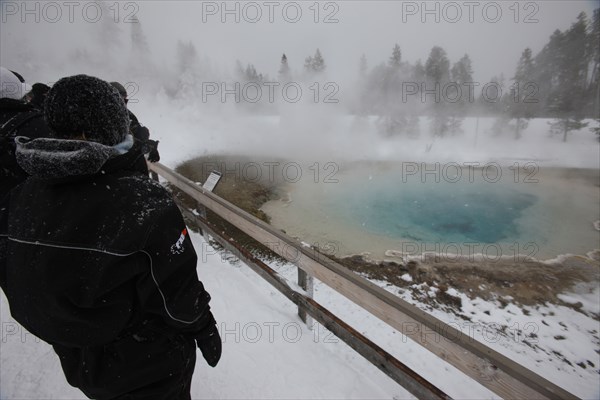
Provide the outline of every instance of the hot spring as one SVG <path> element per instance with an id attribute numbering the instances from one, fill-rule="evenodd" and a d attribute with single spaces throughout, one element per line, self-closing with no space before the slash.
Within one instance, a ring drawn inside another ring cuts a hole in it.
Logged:
<path id="1" fill-rule="evenodd" d="M 467 257 L 483 256 L 489 259 L 504 257 L 531 257 L 541 259 L 553 258 L 561 254 L 584 254 L 600 247 L 600 233 L 594 228 L 594 222 L 600 219 L 600 197 L 598 170 L 539 168 L 533 164 L 504 166 L 494 163 L 476 166 L 404 163 L 353 163 L 340 166 L 335 175 L 317 179 L 313 176 L 279 186 L 281 199 L 266 203 L 262 208 L 271 218 L 272 225 L 307 243 L 327 249 L 341 256 L 366 253 L 377 259 L 430 252 Z"/>

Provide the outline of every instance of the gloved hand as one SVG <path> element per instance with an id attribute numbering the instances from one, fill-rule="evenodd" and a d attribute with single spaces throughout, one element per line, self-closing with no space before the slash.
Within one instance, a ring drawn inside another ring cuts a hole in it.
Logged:
<path id="1" fill-rule="evenodd" d="M 151 163 L 157 162 L 160 160 L 160 156 L 157 149 L 159 142 L 159 141 L 148 140 L 150 147 L 151 145 L 151 149 L 148 155 L 148 161 L 153 162 Z"/>
<path id="2" fill-rule="evenodd" d="M 222 351 L 222 344 L 220 336 L 215 323 L 209 323 L 211 324 L 199 333 L 195 335 L 197 346 L 200 350 L 204 358 L 211 367 L 215 367 L 218 363 L 220 359 Z"/>

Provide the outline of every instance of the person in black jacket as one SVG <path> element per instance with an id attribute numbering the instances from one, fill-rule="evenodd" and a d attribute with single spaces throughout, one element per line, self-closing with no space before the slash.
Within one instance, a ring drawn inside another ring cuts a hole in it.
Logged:
<path id="1" fill-rule="evenodd" d="M 133 112 L 129 110 L 128 111 L 131 123 L 130 124 L 130 132 L 133 136 L 135 140 L 139 141 L 142 145 L 143 152 L 147 155 L 148 161 L 152 162 L 152 163 L 160 161 L 160 156 L 158 150 L 159 141 L 151 140 L 149 131 L 147 127 L 143 126 Z M 119 92 L 126 105 L 128 102 L 128 95 L 124 86 L 118 82 L 111 82 L 111 84 Z"/>
<path id="2" fill-rule="evenodd" d="M 17 138 L 16 160 L 31 177 L 11 191 L 9 199 L 0 209 L 0 285 L 8 298 L 12 316 L 31 333 L 51 344 L 59 357 L 67 381 L 92 399 L 190 399 L 190 388 L 197 345 L 209 365 L 214 367 L 221 357 L 221 340 L 209 304 L 210 296 L 198 278 L 196 269 L 197 257 L 181 215 L 170 194 L 159 184 L 136 170 L 135 163 L 139 155 L 129 131 L 129 121 L 126 106 L 115 89 L 102 80 L 84 75 L 60 79 L 50 90 L 45 106 L 45 117 L 56 138 Z"/>
<path id="3" fill-rule="evenodd" d="M 21 98 L 28 89 L 27 87 L 14 72 L 0 66 L 0 199 L 6 195 L 13 187 L 25 180 L 27 174 L 18 165 L 14 156 L 15 146 L 14 140 L 17 135 L 21 135 L 33 138 L 46 137 L 50 136 L 50 132 L 43 118 L 43 113 L 32 105 L 24 102 Z"/>
<path id="4" fill-rule="evenodd" d="M 30 92 L 26 94 L 25 98 L 26 102 L 35 108 L 41 110 L 43 110 L 45 98 L 50 88 L 48 85 L 39 82 L 33 84 Z"/>

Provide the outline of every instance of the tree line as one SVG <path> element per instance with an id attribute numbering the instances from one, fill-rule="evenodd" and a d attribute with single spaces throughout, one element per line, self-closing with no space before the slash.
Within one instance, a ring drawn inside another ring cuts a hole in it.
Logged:
<path id="1" fill-rule="evenodd" d="M 591 22 L 585 13 L 580 13 L 575 22 L 565 31 L 555 30 L 542 50 L 534 55 L 530 47 L 523 50 L 514 72 L 507 80 L 503 75 L 494 76 L 487 82 L 473 82 L 473 65 L 467 53 L 458 61 L 451 63 L 445 50 L 438 46 L 433 46 L 424 64 L 419 60 L 413 64 L 403 61 L 399 44 L 395 45 L 387 62 L 379 64 L 369 71 L 364 54 L 359 61 L 359 101 L 353 110 L 358 113 L 383 116 L 385 120 L 385 132 L 389 134 L 410 133 L 414 131 L 416 121 L 413 115 L 426 115 L 431 118 L 433 135 L 443 136 L 460 132 L 462 119 L 466 116 L 482 115 L 496 117 L 493 130 L 497 134 L 513 131 L 515 139 L 519 139 L 531 118 L 552 118 L 551 130 L 562 134 L 565 142 L 569 131 L 584 128 L 587 124 L 582 119 L 595 118 L 600 124 L 600 9 L 595 9 Z"/>
<path id="2" fill-rule="evenodd" d="M 468 116 L 481 116 L 496 117 L 492 130 L 496 134 L 512 134 L 517 139 L 521 137 L 531 118 L 553 119 L 549 127 L 551 131 L 561 133 L 566 142 L 568 132 L 586 127 L 585 119 L 595 118 L 600 124 L 600 9 L 595 9 L 591 21 L 583 11 L 566 31 L 555 30 L 543 48 L 536 54 L 529 48 L 523 49 L 515 70 L 508 78 L 502 74 L 492 77 L 486 82 L 474 82 L 472 61 L 467 53 L 453 64 L 442 47 L 434 45 L 425 61 L 418 60 L 414 63 L 404 60 L 400 46 L 395 44 L 388 59 L 371 68 L 365 55 L 359 59 L 356 83 L 350 96 L 344 97 L 351 112 L 357 115 L 376 115 L 380 117 L 382 132 L 388 135 L 415 135 L 418 131 L 419 116 L 428 116 L 432 133 L 438 137 L 461 133 L 463 119 Z M 323 54 L 317 48 L 315 53 L 305 58 L 301 71 L 293 72 L 286 54 L 282 54 L 276 81 L 323 79 L 327 66 Z M 275 80 L 258 71 L 253 64 L 242 65 L 238 60 L 235 67 L 235 79 L 242 82 L 266 82 Z M 185 60 L 194 49 L 180 45 L 180 60 Z M 262 106 L 254 104 L 256 110 Z"/>

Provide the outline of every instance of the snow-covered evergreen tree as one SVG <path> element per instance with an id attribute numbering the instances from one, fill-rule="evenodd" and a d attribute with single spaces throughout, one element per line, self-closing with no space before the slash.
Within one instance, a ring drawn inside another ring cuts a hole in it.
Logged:
<path id="1" fill-rule="evenodd" d="M 448 111 L 444 99 L 441 95 L 442 88 L 449 82 L 450 76 L 450 63 L 444 49 L 438 46 L 434 46 L 431 51 L 429 56 L 425 64 L 425 73 L 427 90 L 434 90 L 441 94 L 435 98 L 428 97 L 426 101 L 434 103 L 429 108 L 431 111 L 431 124 L 432 132 L 434 136 L 444 136 L 450 129 L 450 119 L 448 115 Z"/>
<path id="2" fill-rule="evenodd" d="M 320 49 L 319 51 L 318 47 L 313 58 L 313 63 L 312 68 L 314 72 L 319 73 L 323 72 L 326 68 L 325 62 L 324 59 L 321 54 Z"/>
<path id="3" fill-rule="evenodd" d="M 394 68 L 395 69 L 399 69 L 401 65 L 401 51 L 400 46 L 396 43 L 393 48 L 392 53 L 390 57 L 389 62 L 390 67 Z"/>
<path id="4" fill-rule="evenodd" d="M 587 83 L 588 62 L 591 58 L 587 45 L 587 37 L 588 25 L 586 13 L 581 12 L 577 19 L 565 33 L 560 35 L 562 40 L 554 50 L 558 52 L 556 56 L 557 62 L 557 74 L 556 84 L 549 97 L 547 108 L 557 119 L 551 123 L 552 131 L 563 133 L 563 141 L 567 141 L 568 133 L 572 130 L 578 130 L 588 125 L 583 123 L 586 98 L 585 94 Z"/>
<path id="5" fill-rule="evenodd" d="M 259 75 L 256 70 L 255 66 L 252 64 L 248 64 L 246 68 L 244 73 L 245 81 L 250 82 L 261 82 L 262 80 L 262 75 Z"/>
<path id="6" fill-rule="evenodd" d="M 520 139 L 521 133 L 528 125 L 528 120 L 534 117 L 536 106 L 539 101 L 537 97 L 539 89 L 535 81 L 535 66 L 531 49 L 527 47 L 523 52 L 519 60 L 513 80 L 514 82 L 511 88 L 508 103 L 508 110 L 509 116 L 515 120 L 515 139 Z"/>
<path id="7" fill-rule="evenodd" d="M 450 72 L 451 76 L 451 84 L 448 89 L 444 91 L 448 101 L 452 103 L 449 106 L 451 114 L 448 126 L 450 132 L 455 133 L 461 131 L 462 122 L 466 114 L 470 99 L 471 93 L 469 92 L 471 84 L 473 80 L 472 73 L 473 75 L 472 62 L 467 53 L 459 61 L 454 64 Z"/>
<path id="8" fill-rule="evenodd" d="M 308 75 L 312 75 L 321 73 L 325 71 L 326 65 L 323 57 L 318 47 L 314 56 L 308 56 L 305 60 L 304 68 Z"/>
<path id="9" fill-rule="evenodd" d="M 177 89 L 177 96 L 182 97 L 192 97 L 196 95 L 196 90 L 198 86 L 200 79 L 198 75 L 198 55 L 195 47 L 191 41 L 185 42 L 178 40 L 176 50 L 176 65 L 178 86 Z"/>
<path id="10" fill-rule="evenodd" d="M 419 84 L 425 81 L 426 77 L 426 73 L 424 65 L 423 65 L 421 60 L 420 59 L 415 63 L 411 76 L 413 80 L 413 81 Z"/>
<path id="11" fill-rule="evenodd" d="M 590 31 L 588 37 L 588 46 L 590 50 L 591 58 L 591 72 L 587 91 L 588 93 L 589 105 L 591 113 L 596 118 L 600 118 L 600 9 L 595 9 L 593 15 L 592 22 L 590 26 Z"/>
<path id="12" fill-rule="evenodd" d="M 438 46 L 434 46 L 431 51 L 425 65 L 425 71 L 427 79 L 431 82 L 443 84 L 449 82 L 450 71 L 449 66 L 450 64 L 446 53 L 444 49 Z"/>
<path id="13" fill-rule="evenodd" d="M 291 75 L 290 68 L 288 64 L 288 59 L 286 55 L 287 54 L 283 54 L 281 58 L 281 60 L 280 67 L 278 72 L 279 80 L 282 82 L 287 82 L 291 79 Z"/>

